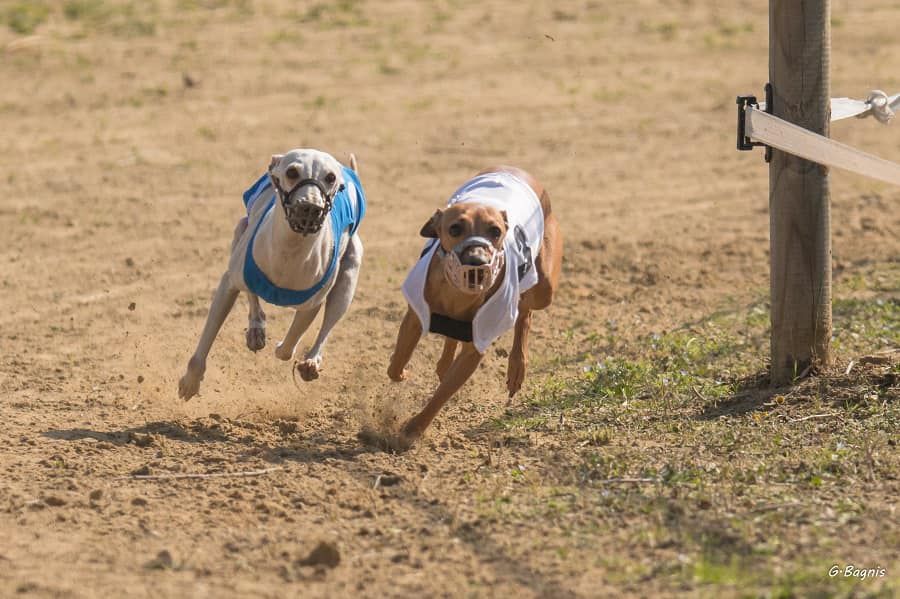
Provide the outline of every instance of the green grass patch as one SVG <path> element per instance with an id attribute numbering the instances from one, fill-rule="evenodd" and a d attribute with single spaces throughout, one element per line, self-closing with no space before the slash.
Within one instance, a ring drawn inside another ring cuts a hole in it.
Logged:
<path id="1" fill-rule="evenodd" d="M 4 8 L 0 8 L 0 18 L 11 30 L 21 34 L 31 34 L 41 25 L 52 18 L 57 18 L 63 21 L 78 26 L 73 35 L 77 38 L 102 32 L 124 37 L 148 36 L 156 34 L 158 10 L 157 0 L 135 0 L 114 2 L 110 0 L 67 0 L 52 3 L 39 1 L 14 2 Z"/>
<path id="2" fill-rule="evenodd" d="M 734 49 L 740 47 L 743 37 L 753 33 L 754 29 L 753 23 L 749 22 L 738 23 L 730 22 L 718 22 L 713 29 L 704 33 L 702 39 L 707 49 L 717 50 L 718 49 Z"/>
<path id="3" fill-rule="evenodd" d="M 253 5 L 252 0 L 178 0 L 175 7 L 180 11 L 215 10 L 232 8 L 243 14 L 252 14 L 253 10 Z"/>
<path id="4" fill-rule="evenodd" d="M 856 353 L 868 350 L 878 350 L 883 348 L 900 346 L 900 298 L 878 298 L 870 299 L 838 299 L 833 302 L 833 337 L 835 350 L 842 353 Z"/>
<path id="5" fill-rule="evenodd" d="M 316 25 L 327 28 L 341 28 L 368 25 L 368 20 L 363 12 L 363 3 L 359 0 L 337 0 L 330 2 L 315 2 L 302 11 L 294 11 L 288 16 L 299 23 Z"/>
<path id="6" fill-rule="evenodd" d="M 661 334 L 654 334 L 641 339 L 635 346 L 624 348 L 592 363 L 583 366 L 581 375 L 574 385 L 560 385 L 558 381 L 550 381 L 529 398 L 533 405 L 548 408 L 560 409 L 609 403 L 627 403 L 631 401 L 660 401 L 666 404 L 683 400 L 694 400 L 698 397 L 714 400 L 734 393 L 741 381 L 741 376 L 746 376 L 763 365 L 759 359 L 749 355 L 747 344 L 737 336 L 710 322 L 698 327 Z"/>
<path id="7" fill-rule="evenodd" d="M 113 9 L 109 6 L 105 0 L 67 0 L 63 5 L 63 13 L 66 18 L 73 21 L 86 20 L 98 21 L 105 20 L 113 13 Z"/>
<path id="8" fill-rule="evenodd" d="M 685 577 L 701 588 L 724 589 L 733 589 L 738 596 L 755 597 L 754 593 L 747 593 L 747 589 L 763 587 L 771 589 L 764 596 L 787 599 L 798 597 L 851 597 L 855 596 L 878 597 L 892 597 L 890 589 L 866 592 L 861 580 L 839 576 L 832 577 L 827 574 L 834 564 L 826 562 L 811 564 L 801 564 L 779 573 L 767 560 L 756 557 L 742 557 L 732 556 L 724 561 L 713 554 L 706 554 L 685 569 Z"/>
<path id="9" fill-rule="evenodd" d="M 50 13 L 49 9 L 43 2 L 29 1 L 23 1 L 12 3 L 2 10 L 2 16 L 5 23 L 10 29 L 16 33 L 24 35 L 33 33 L 40 25 L 46 21 Z"/>
<path id="10" fill-rule="evenodd" d="M 469 481 L 481 494 L 480 512 L 502 524 L 556 529 L 545 555 L 564 560 L 590 546 L 601 555 L 616 551 L 629 558 L 600 563 L 610 581 L 640 594 L 644 587 L 627 585 L 640 578 L 667 594 L 788 597 L 893 596 L 899 580 L 894 574 L 863 580 L 827 574 L 833 563 L 889 568 L 900 531 L 891 511 L 892 484 L 900 475 L 900 364 L 862 358 L 884 347 L 900 347 L 900 308 L 894 291 L 872 291 L 892 284 L 891 269 L 878 267 L 868 274 L 851 273 L 854 288 L 838 286 L 833 308 L 836 367 L 787 388 L 770 389 L 765 376 L 769 336 L 769 310 L 765 300 L 727 309 L 680 328 L 625 341 L 579 329 L 572 339 L 572 356 L 554 356 L 555 371 L 528 394 L 524 403 L 492 422 L 494 430 L 504 432 L 505 445 L 487 461 L 486 472 L 473 473 Z M 637 564 L 616 574 L 611 564 Z M 856 360 L 850 375 L 844 373 L 850 359 Z"/>
<path id="11" fill-rule="evenodd" d="M 639 33 L 658 35 L 662 39 L 666 41 L 672 41 L 676 36 L 680 28 L 680 24 L 674 21 L 655 22 L 641 21 L 638 26 Z"/>
<path id="12" fill-rule="evenodd" d="M 104 31 L 119 37 L 148 37 L 156 34 L 159 18 L 159 7 L 156 0 L 131 0 L 127 2 L 118 2 L 112 3 L 105 0 L 73 0 L 77 3 L 85 5 L 79 9 L 79 20 L 86 29 Z"/>
<path id="13" fill-rule="evenodd" d="M 537 410 L 544 410 L 547 417 L 565 410 L 614 404 L 627 410 L 634 407 L 630 402 L 643 402 L 647 408 L 673 409 L 715 403 L 764 384 L 769 337 L 769 308 L 767 302 L 761 301 L 739 309 L 715 314 L 705 321 L 669 332 L 649 335 L 624 346 L 606 345 L 603 358 L 591 361 L 592 350 L 583 352 L 584 364 L 576 381 L 550 377 L 527 397 L 528 405 Z M 839 298 L 833 301 L 833 350 L 835 355 L 852 357 L 900 346 L 900 299 L 889 295 L 885 297 Z M 602 342 L 603 336 L 595 335 L 591 338 Z"/>

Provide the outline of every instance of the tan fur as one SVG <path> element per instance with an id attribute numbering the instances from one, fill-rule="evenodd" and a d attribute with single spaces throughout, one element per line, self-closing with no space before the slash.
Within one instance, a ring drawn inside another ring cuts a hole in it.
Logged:
<path id="1" fill-rule="evenodd" d="M 551 304 L 559 282 L 563 249 L 563 242 L 556 218 L 552 213 L 549 198 L 543 187 L 532 175 L 517 167 L 499 166 L 478 173 L 509 172 L 526 181 L 540 199 L 544 220 L 544 235 L 536 263 L 538 283 L 520 296 L 518 317 L 508 365 L 507 388 L 511 398 L 520 389 L 525 376 L 529 335 L 532 311 L 543 309 Z M 447 338 L 436 368 L 440 383 L 424 408 L 404 425 L 402 433 L 410 441 L 420 437 L 443 406 L 474 372 L 483 357 L 472 344 Z M 465 203 L 439 210 L 422 226 L 422 236 L 439 238 L 444 249 L 451 250 L 460 236 L 479 235 L 492 239 L 487 233 L 491 227 L 498 227 L 503 232 L 493 245 L 500 248 L 507 229 L 506 215 L 494 208 Z M 464 294 L 448 283 L 442 272 L 442 258 L 436 253 L 429 266 L 425 287 L 425 298 L 431 310 L 459 320 L 471 321 L 479 309 L 503 282 L 503 272 L 494 287 L 479 295 Z M 400 328 L 388 372 L 392 380 L 401 381 L 407 378 L 406 366 L 421 336 L 421 324 L 413 310 L 409 307 Z M 455 237 L 448 233 L 451 224 L 460 224 L 464 230 L 463 235 Z"/>

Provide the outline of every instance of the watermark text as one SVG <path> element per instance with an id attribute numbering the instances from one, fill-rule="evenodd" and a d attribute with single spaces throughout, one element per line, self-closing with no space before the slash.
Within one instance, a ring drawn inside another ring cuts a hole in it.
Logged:
<path id="1" fill-rule="evenodd" d="M 865 580 L 871 578 L 882 578 L 886 576 L 886 569 L 882 567 L 864 568 L 849 564 L 843 566 L 835 564 L 829 568 L 828 573 L 831 578 L 839 577 L 848 578 L 857 578 L 860 580 Z"/>

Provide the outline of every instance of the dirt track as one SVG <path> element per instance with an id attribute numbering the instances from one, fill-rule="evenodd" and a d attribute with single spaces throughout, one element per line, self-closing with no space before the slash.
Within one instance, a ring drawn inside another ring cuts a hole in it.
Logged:
<path id="1" fill-rule="evenodd" d="M 404 305 L 398 286 L 422 245 L 415 232 L 458 183 L 489 163 L 513 163 L 530 169 L 547 185 L 566 238 L 564 282 L 556 305 L 536 316 L 526 393 L 577 371 L 591 338 L 612 335 L 622 342 L 758 299 L 767 289 L 767 173 L 760 155 L 734 152 L 734 95 L 761 90 L 766 78 L 766 12 L 764 4 L 712 9 L 700 2 L 601 3 L 342 2 L 318 11 L 290 1 L 155 2 L 150 10 L 100 12 L 69 18 L 53 11 L 31 38 L 0 28 L 0 163 L 2 170 L 0 273 L 0 473 L 0 596 L 19 591 L 51 596 L 279 596 L 404 595 L 587 596 L 652 593 L 656 586 L 630 587 L 592 556 L 620 551 L 615 536 L 568 539 L 548 522 L 525 518 L 512 525 L 486 524 L 478 516 L 479 493 L 504 483 L 496 468 L 550 469 L 569 449 L 550 434 L 496 455 L 489 423 L 505 411 L 505 357 L 495 352 L 412 452 L 394 456 L 361 446 L 355 433 L 385 413 L 407 414 L 430 390 L 439 344 L 430 338 L 412 359 L 413 380 L 395 386 L 384 373 Z M 327 345 L 323 378 L 295 389 L 288 366 L 274 359 L 272 348 L 289 323 L 289 313 L 268 308 L 269 347 L 256 356 L 245 349 L 246 302 L 241 298 L 214 345 L 200 398 L 182 403 L 175 387 L 201 328 L 211 294 L 225 265 L 232 229 L 242 210 L 240 193 L 278 151 L 305 145 L 358 158 L 370 204 L 361 232 L 366 252 L 355 302 Z M 888 1 L 835 2 L 833 95 L 864 96 L 870 88 L 900 89 L 893 61 L 898 10 Z M 894 260 L 900 252 L 899 190 L 841 173 L 833 177 L 835 270 Z M 891 159 L 899 156 L 896 131 L 871 121 L 835 124 L 833 136 Z M 255 477 L 156 482 L 120 479 L 135 471 L 164 474 L 249 471 L 275 466 L 284 469 Z M 331 570 L 298 564 L 321 541 L 337 544 L 341 564 Z M 173 563 L 150 564 L 165 549 Z"/>

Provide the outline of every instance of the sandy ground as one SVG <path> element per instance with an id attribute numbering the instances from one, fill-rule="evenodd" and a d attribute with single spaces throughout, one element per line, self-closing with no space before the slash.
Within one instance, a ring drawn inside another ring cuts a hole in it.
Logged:
<path id="1" fill-rule="evenodd" d="M 504 411 L 506 359 L 492 349 L 483 366 L 413 451 L 393 456 L 361 445 L 355 434 L 382 413 L 409 413 L 432 389 L 439 342 L 429 338 L 412 360 L 413 380 L 391 385 L 384 371 L 405 305 L 398 287 L 421 247 L 418 228 L 459 182 L 490 163 L 512 163 L 536 173 L 549 190 L 567 242 L 563 282 L 556 305 L 536 316 L 526 393 L 547 378 L 578 369 L 579 343 L 598 333 L 628 339 L 703 317 L 722 306 L 757 300 L 768 286 L 767 170 L 761 155 L 734 152 L 734 95 L 760 91 L 766 80 L 767 18 L 764 3 L 641 2 L 343 2 L 315 5 L 283 1 L 223 2 L 114 3 L 110 12 L 66 16 L 55 8 L 30 36 L 0 27 L 0 181 L 0 420 L 0 596 L 17 592 L 69 597 L 426 595 L 431 596 L 598 596 L 618 593 L 603 568 L 572 569 L 543 540 L 552 530 L 525 524 L 483 530 L 473 523 L 476 490 L 471 481 L 491 450 L 482 426 Z M 361 231 L 366 253 L 355 301 L 327 344 L 323 377 L 297 386 L 271 350 L 289 323 L 289 312 L 269 307 L 268 347 L 255 356 L 245 348 L 246 301 L 241 298 L 212 350 L 201 396 L 184 404 L 175 387 L 200 331 L 212 292 L 225 266 L 233 225 L 243 212 L 239 194 L 266 167 L 270 154 L 305 145 L 359 158 L 370 209 Z M 834 2 L 833 95 L 863 97 L 872 87 L 900 90 L 895 64 L 898 10 L 892 1 Z M 841 172 L 832 177 L 835 269 L 895 259 L 900 251 L 899 190 Z M 897 132 L 870 120 L 835 124 L 834 137 L 892 159 L 900 156 Z M 135 471 L 163 475 L 275 469 L 257 477 L 152 482 L 123 479 Z M 300 563 L 320 541 L 335 545 L 341 561 L 334 569 Z M 615 552 L 610 541 L 598 537 L 585 551 Z"/>

